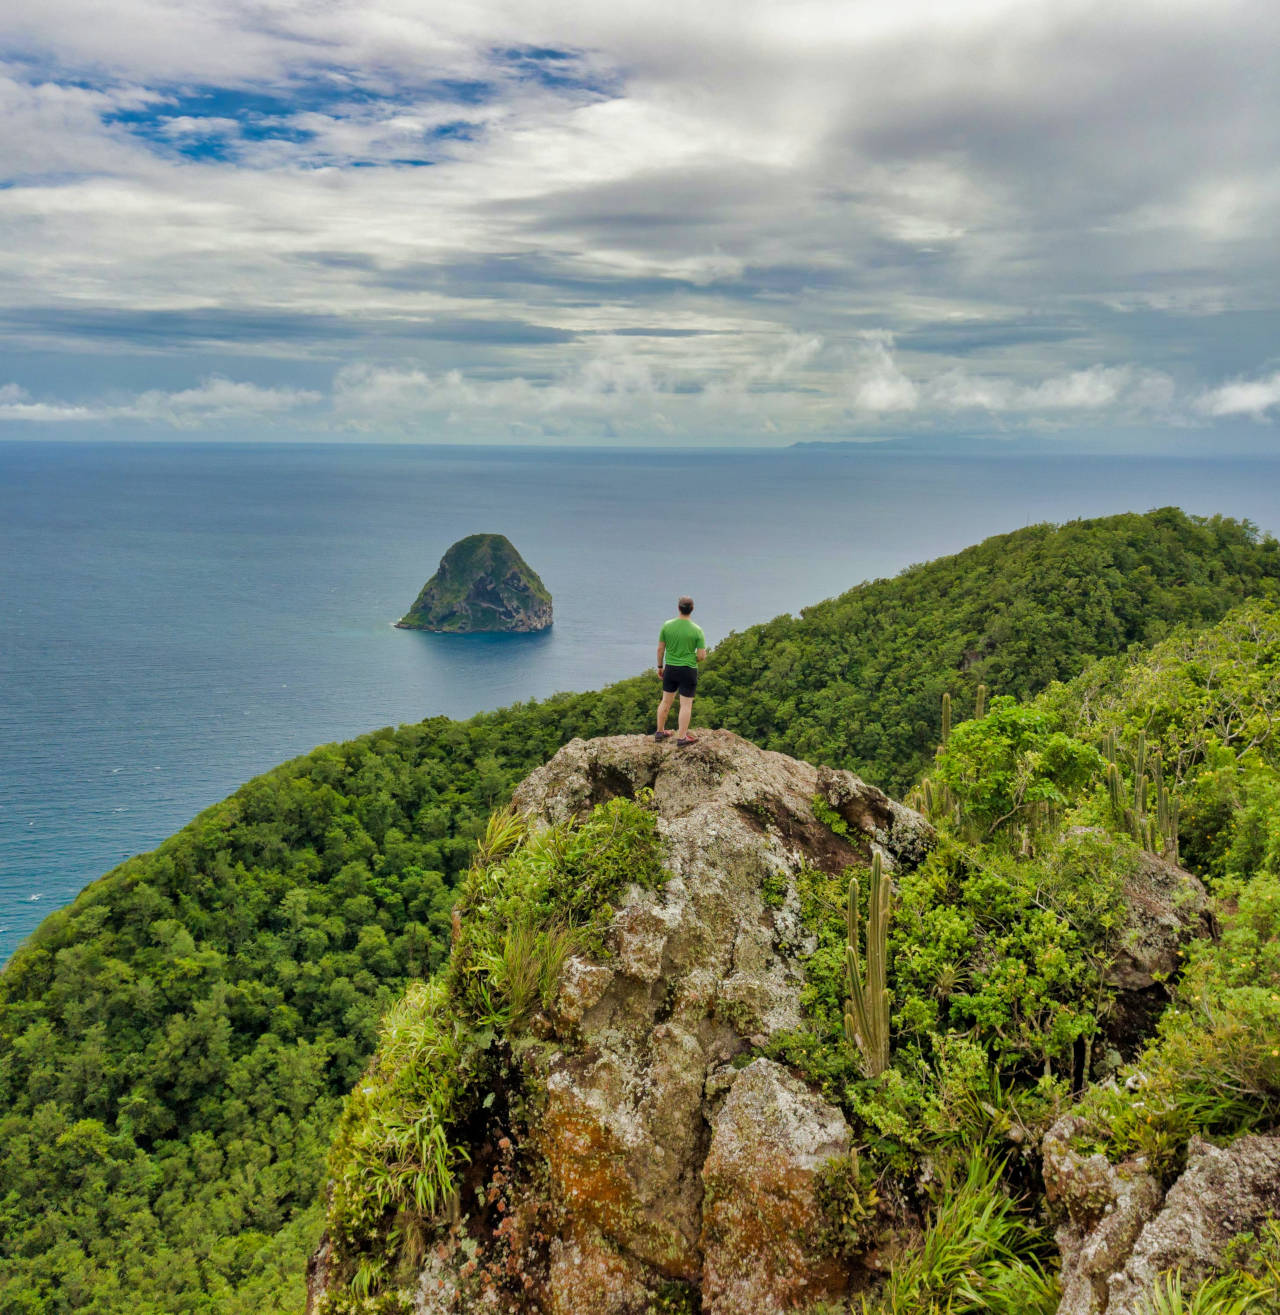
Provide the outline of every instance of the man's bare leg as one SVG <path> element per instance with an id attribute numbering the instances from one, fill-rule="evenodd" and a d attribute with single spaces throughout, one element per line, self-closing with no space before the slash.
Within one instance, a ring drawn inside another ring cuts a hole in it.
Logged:
<path id="1" fill-rule="evenodd" d="M 675 692 L 664 692 L 657 710 L 657 732 L 664 732 L 667 717 L 675 697 Z"/>
<path id="2" fill-rule="evenodd" d="M 693 697 L 680 695 L 680 707 L 678 719 L 678 738 L 684 738 L 688 733 L 693 703 Z"/>

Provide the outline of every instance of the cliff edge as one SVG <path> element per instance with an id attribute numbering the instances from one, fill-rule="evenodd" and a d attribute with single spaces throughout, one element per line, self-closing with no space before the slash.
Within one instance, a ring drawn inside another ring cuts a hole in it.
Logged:
<path id="1" fill-rule="evenodd" d="M 309 1313 L 543 1312 L 547 1315 L 755 1315 L 857 1304 L 919 1247 L 928 1230 L 919 1186 L 938 1172 L 926 1148 L 906 1174 L 916 1188 L 861 1181 L 857 1149 L 871 1133 L 831 1100 L 822 1072 L 796 1060 L 819 989 L 843 992 L 845 884 L 879 853 L 895 888 L 936 881 L 943 868 L 919 867 L 940 842 L 928 820 L 847 771 L 816 767 L 719 730 L 684 748 L 635 735 L 572 741 L 516 788 L 511 812 L 494 816 L 459 893 L 449 967 L 409 993 L 388 1019 L 376 1059 L 350 1099 L 331 1164 L 329 1232 L 309 1271 Z M 1204 891 L 1188 872 L 1151 855 L 1134 858 L 1109 965 L 1117 1046 L 1148 1024 L 1148 996 L 1177 967 L 1179 946 L 1203 931 Z M 1051 1205 L 1067 1220 L 1059 1231 L 1066 1295 L 1099 1291 L 1097 1267 L 1077 1270 L 1095 1220 L 1076 1211 L 1075 1160 L 1058 1172 L 1046 1166 Z M 993 1132 L 1001 1151 L 1031 1172 L 1040 1149 L 1017 1117 Z M 1062 1315 L 1101 1315 L 1085 1296 Z M 1072 843 L 1101 844 L 1103 837 L 1078 828 Z M 1154 1214 L 1163 1194 L 1153 1180 L 1145 1213 Z M 999 884 L 984 888 L 985 902 L 1008 898 Z M 828 932 L 833 915 L 840 930 L 834 958 Z M 1109 1255 L 1108 1277 L 1126 1261 Z"/>

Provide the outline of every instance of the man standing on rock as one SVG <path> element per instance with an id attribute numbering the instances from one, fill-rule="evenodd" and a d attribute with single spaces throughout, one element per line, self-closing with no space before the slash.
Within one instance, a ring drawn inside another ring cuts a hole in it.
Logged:
<path id="1" fill-rule="evenodd" d="M 669 738 L 671 732 L 665 729 L 666 719 L 676 693 L 680 696 L 677 745 L 688 745 L 696 742 L 696 737 L 688 732 L 698 675 L 698 663 L 705 660 L 707 655 L 705 634 L 700 627 L 690 619 L 694 604 L 692 598 L 685 596 L 678 600 L 678 616 L 665 622 L 661 629 L 657 650 L 657 665 L 663 691 L 657 714 L 657 728 L 654 738 L 659 742 Z"/>

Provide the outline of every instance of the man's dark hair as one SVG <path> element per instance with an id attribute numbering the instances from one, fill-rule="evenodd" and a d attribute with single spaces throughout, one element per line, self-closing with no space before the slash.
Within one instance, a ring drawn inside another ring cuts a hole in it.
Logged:
<path id="1" fill-rule="evenodd" d="M 694 604 L 692 598 L 688 596 L 682 596 L 678 601 L 678 608 L 680 613 L 687 616 L 692 612 Z"/>

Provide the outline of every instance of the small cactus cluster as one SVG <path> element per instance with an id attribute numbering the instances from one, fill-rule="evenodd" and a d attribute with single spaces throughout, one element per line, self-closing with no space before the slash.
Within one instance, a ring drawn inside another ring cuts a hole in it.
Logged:
<path id="1" fill-rule="evenodd" d="M 942 820 L 961 825 L 962 815 L 960 804 L 949 787 L 926 776 L 907 796 L 904 802 L 924 815 L 935 824 Z M 944 691 L 941 700 L 941 738 L 935 757 L 945 749 L 949 741 L 952 727 L 952 695 Z M 975 691 L 974 719 L 980 719 L 985 715 L 988 690 L 987 684 L 979 684 Z"/>
<path id="2" fill-rule="evenodd" d="M 1138 731 L 1133 753 L 1133 797 L 1132 805 L 1119 768 L 1117 738 L 1114 731 L 1108 731 L 1103 740 L 1102 750 L 1107 759 L 1106 780 L 1113 813 L 1137 843 L 1152 853 L 1158 853 L 1179 861 L 1178 805 L 1167 790 L 1159 753 L 1148 754 L 1145 731 Z M 1149 812 L 1149 802 L 1155 803 L 1155 814 Z M 1148 763 L 1152 777 L 1148 780 Z"/>
<path id="3" fill-rule="evenodd" d="M 886 982 L 887 938 L 891 896 L 890 879 L 883 869 L 883 858 L 880 849 L 874 849 L 870 875 L 868 912 L 864 929 L 859 924 L 860 885 L 857 876 L 850 881 L 846 914 L 847 940 L 845 962 L 848 997 L 845 1004 L 844 1021 L 846 1037 L 859 1050 L 865 1075 L 872 1078 L 880 1076 L 888 1066 L 890 995 Z M 865 960 L 859 949 L 860 940 L 865 940 Z"/>
<path id="4" fill-rule="evenodd" d="M 950 787 L 929 777 L 924 777 L 917 788 L 910 793 L 906 800 L 907 806 L 915 809 L 936 825 L 942 819 L 959 825 L 961 821 L 960 804 Z"/>

